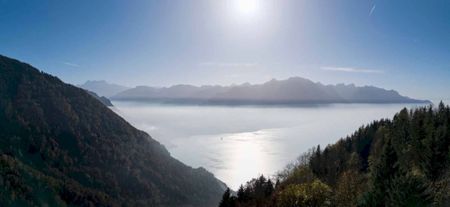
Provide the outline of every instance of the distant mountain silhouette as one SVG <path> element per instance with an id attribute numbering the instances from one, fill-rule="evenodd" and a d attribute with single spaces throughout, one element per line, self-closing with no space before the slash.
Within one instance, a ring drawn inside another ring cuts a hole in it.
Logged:
<path id="1" fill-rule="evenodd" d="M 403 96 L 393 90 L 387 90 L 371 86 L 367 86 L 359 87 L 352 84 L 348 85 L 343 84 L 331 85 L 326 85 L 319 83 L 315 83 L 310 80 L 298 77 L 294 77 L 286 80 L 272 80 L 265 83 L 252 85 L 247 83 L 241 85 L 223 86 L 204 86 L 198 87 L 190 85 L 177 85 L 170 87 L 159 88 L 144 86 L 139 86 L 119 93 L 111 98 L 117 100 L 152 101 L 182 103 L 213 104 L 307 104 L 330 103 L 404 103 L 429 102 L 424 100 L 418 100 Z"/>
<path id="2" fill-rule="evenodd" d="M 203 168 L 194 169 L 171 157 L 165 147 L 144 132 L 136 129 L 84 90 L 62 82 L 57 78 L 44 73 L 27 64 L 0 55 L 0 206 L 198 206 L 209 207 L 217 204 L 226 186 Z"/>
<path id="3" fill-rule="evenodd" d="M 87 81 L 83 84 L 79 85 L 79 87 L 90 91 L 94 92 L 100 96 L 110 97 L 128 89 L 131 89 L 128 87 L 116 84 L 109 83 L 103 80 L 97 81 L 93 80 L 95 81 Z"/>

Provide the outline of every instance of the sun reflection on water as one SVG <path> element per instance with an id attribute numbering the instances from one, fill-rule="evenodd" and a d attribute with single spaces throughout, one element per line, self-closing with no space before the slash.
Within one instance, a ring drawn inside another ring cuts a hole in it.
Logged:
<path id="1" fill-rule="evenodd" d="M 242 184 L 262 174 L 269 176 L 273 175 L 302 153 L 319 144 L 324 145 L 335 142 L 339 138 L 351 133 L 361 125 L 376 119 L 391 117 L 406 105 L 372 105 L 368 104 L 346 105 L 336 105 L 320 107 L 293 108 L 261 107 L 236 107 L 156 105 L 114 102 L 117 108 L 116 112 L 138 128 L 146 131 L 167 147 L 172 156 L 193 167 L 204 167 L 231 188 L 235 190 Z"/>

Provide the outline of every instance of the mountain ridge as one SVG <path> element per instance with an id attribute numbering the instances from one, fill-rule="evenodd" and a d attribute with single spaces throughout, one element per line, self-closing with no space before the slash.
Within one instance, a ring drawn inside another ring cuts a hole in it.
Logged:
<path id="1" fill-rule="evenodd" d="M 429 103 L 429 100 L 419 100 L 400 95 L 397 91 L 380 88 L 373 86 L 356 86 L 353 84 L 330 84 L 326 85 L 319 82 L 314 82 L 308 79 L 297 77 L 292 77 L 285 80 L 279 80 L 273 79 L 267 82 L 260 84 L 252 84 L 246 83 L 238 85 L 223 86 L 211 85 L 196 86 L 183 84 L 174 85 L 169 87 L 161 87 L 139 86 L 121 92 L 111 97 L 112 100 L 141 101 L 150 101 L 174 103 L 215 104 L 235 105 L 256 104 L 316 104 L 339 103 Z"/>

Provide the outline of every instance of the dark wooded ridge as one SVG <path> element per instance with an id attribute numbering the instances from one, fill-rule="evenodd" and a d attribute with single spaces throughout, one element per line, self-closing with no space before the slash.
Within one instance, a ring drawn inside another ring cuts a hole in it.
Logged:
<path id="1" fill-rule="evenodd" d="M 41 72 L 27 64 L 1 56 L 0 58 L 0 206 L 178 206 L 212 206 L 217 204 L 225 186 L 211 174 L 202 168 L 194 169 L 174 159 L 164 147 L 145 133 L 136 129 L 84 90 L 64 83 L 57 78 Z"/>

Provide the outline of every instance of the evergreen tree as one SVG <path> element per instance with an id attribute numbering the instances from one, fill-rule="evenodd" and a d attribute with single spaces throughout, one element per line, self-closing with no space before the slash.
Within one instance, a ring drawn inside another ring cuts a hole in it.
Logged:
<path id="1" fill-rule="evenodd" d="M 273 192 L 274 191 L 274 187 L 272 182 L 269 178 L 266 184 L 265 191 L 265 197 L 269 197 Z"/>
<path id="2" fill-rule="evenodd" d="M 243 203 L 247 201 L 248 199 L 248 195 L 246 193 L 243 185 L 240 185 L 240 186 L 237 192 L 237 200 L 241 203 Z"/>
<path id="3" fill-rule="evenodd" d="M 369 192 L 364 196 L 365 202 L 363 200 L 364 206 L 385 206 L 386 202 L 386 198 L 387 190 L 388 186 L 390 186 L 391 179 L 397 174 L 399 170 L 397 160 L 398 162 L 397 155 L 392 145 L 391 139 L 389 139 L 385 145 L 382 153 L 380 158 L 375 166 L 371 170 L 371 188 Z"/>
<path id="4" fill-rule="evenodd" d="M 386 205 L 395 206 L 430 206 L 432 200 L 430 196 L 427 191 L 427 187 L 422 179 L 406 174 L 408 175 L 399 175 L 391 179 L 390 184 L 388 187 L 386 194 Z"/>
<path id="5" fill-rule="evenodd" d="M 224 194 L 223 193 L 222 199 L 219 204 L 219 207 L 234 207 L 235 205 L 235 200 L 236 200 L 234 196 L 231 195 L 231 191 L 228 187 L 227 189 Z"/>

